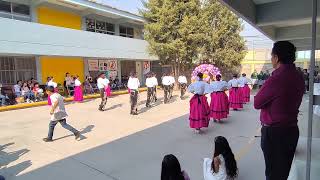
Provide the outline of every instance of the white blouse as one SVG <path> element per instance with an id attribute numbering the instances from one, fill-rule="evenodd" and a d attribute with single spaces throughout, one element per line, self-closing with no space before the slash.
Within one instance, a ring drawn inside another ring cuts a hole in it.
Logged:
<path id="1" fill-rule="evenodd" d="M 228 82 L 228 83 L 230 87 L 239 87 L 240 83 L 238 79 L 233 79 Z"/>
<path id="2" fill-rule="evenodd" d="M 190 92 L 194 94 L 202 95 L 207 93 L 209 88 L 210 88 L 208 83 L 207 83 L 203 81 L 197 81 L 189 85 L 188 90 Z"/>
<path id="3" fill-rule="evenodd" d="M 57 88 L 57 83 L 53 82 L 53 80 L 50 80 L 47 84 L 47 86 L 51 86 L 55 88 Z"/>
<path id="4" fill-rule="evenodd" d="M 228 180 L 228 177 L 226 172 L 225 161 L 222 155 L 219 155 L 218 158 L 219 158 L 221 163 L 219 167 L 219 171 L 216 173 L 212 170 L 211 166 L 212 162 L 212 159 L 208 158 L 205 158 L 203 164 L 203 170 L 204 180 Z"/>
<path id="5" fill-rule="evenodd" d="M 213 81 L 210 85 L 209 91 L 208 93 L 223 91 L 226 89 L 228 89 L 228 83 L 225 81 Z"/>
<path id="6" fill-rule="evenodd" d="M 81 86 L 81 82 L 77 79 L 74 81 L 75 85 L 76 86 Z"/>
<path id="7" fill-rule="evenodd" d="M 240 77 L 239 80 L 239 87 L 244 87 L 247 83 L 248 85 L 248 79 L 245 77 Z"/>

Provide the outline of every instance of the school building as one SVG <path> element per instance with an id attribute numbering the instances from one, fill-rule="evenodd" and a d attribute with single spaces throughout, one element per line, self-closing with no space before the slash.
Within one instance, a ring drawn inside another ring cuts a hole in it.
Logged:
<path id="1" fill-rule="evenodd" d="M 261 71 L 265 71 L 267 70 L 271 72 L 273 69 L 271 62 L 271 49 L 262 48 L 258 48 L 253 50 L 248 50 L 248 51 L 244 59 L 241 63 L 241 73 L 245 73 L 250 76 L 254 71 L 255 69 L 258 73 Z M 301 67 L 303 69 L 309 69 L 310 63 L 310 51 L 298 51 L 296 57 L 296 61 L 295 63 L 297 67 Z M 316 64 L 320 66 L 320 51 L 316 51 Z"/>
<path id="2" fill-rule="evenodd" d="M 45 83 L 48 76 L 53 76 L 56 82 L 63 84 L 65 73 L 68 72 L 73 75 L 80 75 L 82 82 L 87 75 L 94 77 L 101 72 L 106 72 L 113 77 L 118 76 L 120 80 L 122 76 L 128 76 L 131 71 L 136 71 L 141 81 L 144 76 L 142 75 L 150 70 L 152 64 L 157 65 L 156 61 L 158 57 L 153 57 L 148 54 L 147 47 L 147 43 L 143 38 L 144 19 L 140 16 L 105 5 L 100 4 L 87 0 L 0 0 L 0 83 L 5 84 L 13 84 L 18 80 L 26 80 L 33 77 L 41 83 Z"/>

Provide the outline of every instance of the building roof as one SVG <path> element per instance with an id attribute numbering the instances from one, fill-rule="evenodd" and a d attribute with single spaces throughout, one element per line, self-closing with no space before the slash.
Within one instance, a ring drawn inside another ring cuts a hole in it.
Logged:
<path id="1" fill-rule="evenodd" d="M 312 8 L 312 0 L 240 0 L 219 0 L 235 13 L 252 25 L 261 32 L 274 41 L 285 40 L 291 41 L 299 50 L 307 50 L 311 49 L 311 30 Z M 317 35 L 318 38 L 320 37 L 320 28 L 318 28 Z M 318 3 L 318 15 L 320 12 L 320 3 Z M 320 45 L 319 43 L 317 49 L 320 49 Z M 318 39 L 317 38 L 318 43 L 320 39 Z"/>

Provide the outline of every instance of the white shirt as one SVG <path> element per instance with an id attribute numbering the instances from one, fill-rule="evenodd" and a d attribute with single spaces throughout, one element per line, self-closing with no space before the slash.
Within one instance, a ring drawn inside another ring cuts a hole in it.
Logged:
<path id="1" fill-rule="evenodd" d="M 75 86 L 81 86 L 81 83 L 77 78 L 74 83 L 75 83 Z"/>
<path id="2" fill-rule="evenodd" d="M 172 79 L 170 76 L 169 76 L 164 76 L 162 79 L 162 84 L 167 86 L 173 84 L 171 83 Z"/>
<path id="3" fill-rule="evenodd" d="M 153 77 L 151 78 L 154 86 L 158 86 L 158 81 L 156 77 Z"/>
<path id="4" fill-rule="evenodd" d="M 228 83 L 225 81 L 213 81 L 213 83 L 212 81 L 210 85 L 209 92 L 207 93 L 215 92 L 224 91 L 227 87 L 228 89 Z"/>
<path id="5" fill-rule="evenodd" d="M 146 86 L 150 88 L 155 86 L 153 78 L 151 77 L 152 78 L 147 78 L 146 81 Z"/>
<path id="6" fill-rule="evenodd" d="M 138 78 L 134 78 L 130 77 L 128 81 L 128 88 L 132 90 L 136 90 L 140 87 L 140 83 Z"/>
<path id="7" fill-rule="evenodd" d="M 53 80 L 50 80 L 47 84 L 47 86 L 51 86 L 55 88 L 57 88 L 57 83 L 53 82 Z"/>
<path id="8" fill-rule="evenodd" d="M 208 90 L 209 86 L 209 84 L 203 81 L 197 81 L 189 85 L 188 90 L 190 92 L 196 94 L 201 95 L 205 94 Z"/>
<path id="9" fill-rule="evenodd" d="M 17 94 L 17 92 L 21 92 L 21 89 L 20 85 L 16 84 L 15 86 L 14 84 L 14 90 Z"/>
<path id="10" fill-rule="evenodd" d="M 52 105 L 52 108 L 57 101 L 58 103 L 58 105 L 54 111 L 54 113 L 55 114 L 51 115 L 51 121 L 54 121 L 63 119 L 67 117 L 68 116 L 65 109 L 64 101 L 63 97 L 59 94 L 57 93 L 53 93 L 50 97 L 50 99 L 52 103 L 51 107 Z M 59 115 L 59 119 L 58 117 L 57 115 Z"/>
<path id="11" fill-rule="evenodd" d="M 240 77 L 239 80 L 239 87 L 244 87 L 247 83 L 248 85 L 248 79 L 245 77 Z"/>
<path id="12" fill-rule="evenodd" d="M 178 81 L 180 84 L 184 84 L 183 83 L 187 84 L 187 80 L 185 76 L 179 76 Z"/>
<path id="13" fill-rule="evenodd" d="M 240 84 L 238 79 L 233 79 L 228 82 L 228 83 L 230 87 L 239 87 Z"/>
<path id="14" fill-rule="evenodd" d="M 212 161 L 213 160 L 209 158 L 205 158 L 203 164 L 203 172 L 204 180 L 228 180 L 228 177 L 226 172 L 225 161 L 222 155 L 219 155 L 218 157 L 220 160 L 221 164 L 219 166 L 219 170 L 216 174 L 212 169 L 211 167 Z"/>
<path id="15" fill-rule="evenodd" d="M 170 78 L 170 84 L 171 82 L 170 86 L 171 85 L 175 83 L 175 78 L 173 76 L 169 76 Z"/>
<path id="16" fill-rule="evenodd" d="M 109 81 L 107 78 L 98 78 L 97 81 L 97 86 L 99 89 L 103 89 L 107 87 L 110 82 Z"/>

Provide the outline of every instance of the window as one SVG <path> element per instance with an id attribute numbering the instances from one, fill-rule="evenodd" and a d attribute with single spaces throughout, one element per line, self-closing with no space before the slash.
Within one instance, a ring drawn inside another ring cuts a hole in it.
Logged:
<path id="1" fill-rule="evenodd" d="M 133 38 L 134 36 L 134 29 L 129 27 L 121 26 L 120 27 L 120 36 L 125 37 Z"/>
<path id="2" fill-rule="evenodd" d="M 0 1 L 0 17 L 8 18 L 13 19 L 27 21 L 31 21 L 30 11 L 30 7 L 27 5 L 14 3 L 1 0 Z"/>
<path id="3" fill-rule="evenodd" d="M 86 30 L 88 31 L 100 33 L 114 35 L 115 33 L 115 29 L 114 24 L 109 23 L 104 21 L 95 20 L 95 19 L 86 18 Z"/>
<path id="4" fill-rule="evenodd" d="M 32 78 L 36 78 L 36 63 L 35 58 L 31 57 L 8 57 L 0 56 L 0 83 L 5 84 L 15 84 L 17 80 L 27 80 Z"/>

